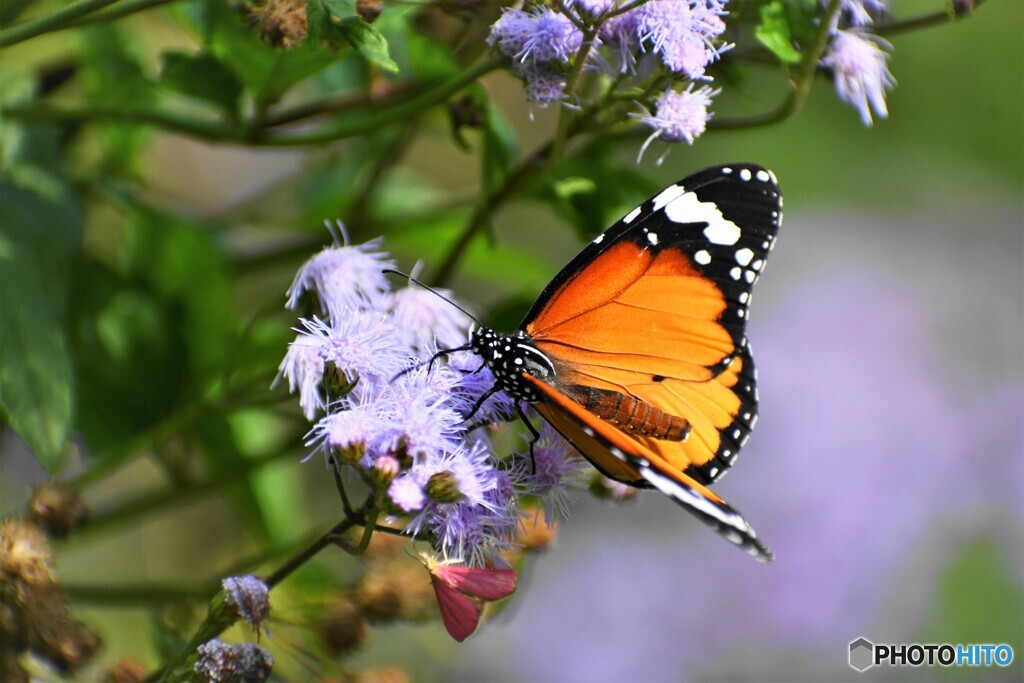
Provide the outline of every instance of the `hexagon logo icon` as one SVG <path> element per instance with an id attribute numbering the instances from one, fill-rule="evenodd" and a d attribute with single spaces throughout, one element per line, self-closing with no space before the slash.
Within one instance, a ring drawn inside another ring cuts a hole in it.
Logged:
<path id="1" fill-rule="evenodd" d="M 849 644 L 849 657 L 848 662 L 850 667 L 860 672 L 865 671 L 874 665 L 873 656 L 874 644 L 863 637 L 860 637 Z"/>

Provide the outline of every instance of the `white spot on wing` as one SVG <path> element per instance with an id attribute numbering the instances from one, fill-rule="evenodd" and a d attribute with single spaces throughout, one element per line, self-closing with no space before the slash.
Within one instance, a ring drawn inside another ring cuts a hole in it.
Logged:
<path id="1" fill-rule="evenodd" d="M 703 265 L 708 265 L 711 261 L 711 256 L 707 250 L 699 250 L 694 254 L 694 258 L 697 263 Z"/>
<path id="2" fill-rule="evenodd" d="M 730 245 L 737 243 L 741 235 L 741 229 L 734 223 L 724 218 L 717 205 L 712 202 L 701 202 L 693 192 L 680 192 L 670 197 L 665 204 L 665 213 L 667 218 L 676 223 L 708 223 L 703 233 L 713 244 Z M 673 186 L 660 194 L 655 200 L 655 205 L 673 189 L 683 190 L 680 186 Z"/>
<path id="3" fill-rule="evenodd" d="M 605 235 L 603 233 L 599 235 L 593 240 L 593 244 L 600 244 L 604 239 Z"/>
<path id="4" fill-rule="evenodd" d="M 738 299 L 740 303 L 746 303 L 749 297 L 749 296 L 748 292 L 741 292 L 739 295 Z"/>
<path id="5" fill-rule="evenodd" d="M 732 168 L 728 167 L 724 167 L 722 170 L 723 174 L 727 175 L 732 173 Z"/>
<path id="6" fill-rule="evenodd" d="M 769 174 L 764 170 L 758 170 L 756 176 L 759 181 L 764 182 L 769 182 L 770 178 Z"/>
<path id="7" fill-rule="evenodd" d="M 745 278 L 748 283 L 753 283 L 756 276 L 754 271 L 748 269 L 745 273 Z"/>
<path id="8" fill-rule="evenodd" d="M 744 181 L 748 181 L 751 179 L 752 175 L 749 169 L 741 169 L 740 174 L 740 178 Z"/>
<path id="9" fill-rule="evenodd" d="M 733 267 L 730 271 L 730 276 L 735 280 L 739 280 L 741 276 L 741 269 L 738 267 Z"/>
<path id="10" fill-rule="evenodd" d="M 654 198 L 653 203 L 653 210 L 656 211 L 666 206 L 679 197 L 687 194 L 685 189 L 680 185 L 674 185 L 665 189 Z"/>
<path id="11" fill-rule="evenodd" d="M 642 206 L 638 206 L 631 211 L 622 219 L 624 223 L 630 223 L 637 218 L 640 214 L 642 210 Z"/>
<path id="12" fill-rule="evenodd" d="M 648 242 L 652 245 L 657 245 L 659 241 L 659 238 L 657 234 L 653 232 L 647 233 L 647 238 Z"/>
<path id="13" fill-rule="evenodd" d="M 749 264 L 754 254 L 752 250 L 748 248 L 742 248 L 736 251 L 735 256 L 736 261 L 742 266 Z"/>

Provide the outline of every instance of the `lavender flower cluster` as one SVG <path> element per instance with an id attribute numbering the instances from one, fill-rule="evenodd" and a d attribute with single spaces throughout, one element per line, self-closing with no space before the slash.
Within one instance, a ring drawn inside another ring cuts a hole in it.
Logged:
<path id="1" fill-rule="evenodd" d="M 473 410 L 495 380 L 480 358 L 467 351 L 457 351 L 431 361 L 439 350 L 464 346 L 468 338 L 470 321 L 454 304 L 413 283 L 394 291 L 381 270 L 396 267 L 377 240 L 356 246 L 333 244 L 304 263 L 288 292 L 288 306 L 294 310 L 308 297 L 314 298 L 320 314 L 304 319 L 279 369 L 293 393 L 298 392 L 302 411 L 314 423 L 307 444 L 325 453 L 330 467 L 352 467 L 369 485 L 386 490 L 385 513 L 405 523 L 405 531 L 434 539 L 437 550 L 477 566 L 503 564 L 501 553 L 512 545 L 526 514 L 520 503 L 526 496 L 541 502 L 549 519 L 553 511 L 564 508 L 566 487 L 578 484 L 585 462 L 546 424 L 534 449 L 535 470 L 527 453 L 496 454 L 488 428 L 511 420 L 516 413 L 512 399 L 498 391 Z"/>
<path id="2" fill-rule="evenodd" d="M 645 4 L 626 10 L 623 0 L 568 0 L 555 10 L 537 6 L 530 9 L 507 9 L 491 28 L 489 43 L 504 55 L 512 59 L 517 72 L 524 80 L 528 99 L 542 108 L 565 99 L 570 66 L 582 49 L 587 53 L 579 57 L 588 68 L 601 68 L 613 75 L 637 74 L 640 59 L 661 64 L 672 82 L 657 101 L 653 114 L 646 109 L 635 117 L 654 130 L 641 152 L 656 138 L 668 142 L 692 141 L 703 133 L 710 115 L 708 109 L 712 97 L 719 92 L 706 86 L 693 90 L 694 81 L 711 81 L 705 69 L 731 46 L 719 39 L 725 30 L 726 0 L 651 0 Z M 586 42 L 583 27 L 592 30 L 592 39 Z M 675 87 L 687 81 L 689 85 L 685 90 Z"/>
<path id="3" fill-rule="evenodd" d="M 857 109 L 865 126 L 872 125 L 872 112 L 883 118 L 889 116 L 884 94 L 895 86 L 895 81 L 888 69 L 889 52 L 893 46 L 870 31 L 876 17 L 887 13 L 886 0 L 842 0 L 837 23 L 833 26 L 830 44 L 821 62 L 822 66 L 832 69 L 837 96 Z"/>
<path id="4" fill-rule="evenodd" d="M 721 90 L 711 86 L 707 68 L 733 46 L 724 40 L 728 0 L 650 0 L 638 5 L 630 0 L 565 0 L 546 6 L 545 2 L 527 3 L 521 8 L 507 8 L 491 27 L 488 42 L 496 50 L 512 60 L 514 70 L 523 79 L 528 100 L 541 108 L 560 103 L 573 106 L 570 80 L 582 70 L 603 71 L 615 79 L 612 89 L 630 75 L 643 90 L 645 80 L 662 90 L 650 109 L 640 104 L 641 111 L 629 115 L 653 131 L 639 150 L 638 162 L 653 141 L 692 143 L 706 131 L 713 99 Z M 886 92 L 896 84 L 888 68 L 890 45 L 870 31 L 877 17 L 887 14 L 887 0 L 840 0 L 839 12 L 829 27 L 831 41 L 819 65 L 832 71 L 838 97 L 856 108 L 866 126 L 872 124 L 872 114 L 887 117 Z M 829 1 L 819 0 L 823 10 Z"/>

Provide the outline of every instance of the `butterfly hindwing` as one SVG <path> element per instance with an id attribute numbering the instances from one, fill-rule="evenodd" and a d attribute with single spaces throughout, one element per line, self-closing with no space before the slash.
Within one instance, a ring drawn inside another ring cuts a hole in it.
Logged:
<path id="1" fill-rule="evenodd" d="M 611 468 L 613 463 L 621 463 L 636 473 L 637 478 L 667 495 L 731 542 L 739 546 L 761 561 L 772 561 L 773 555 L 742 515 L 721 498 L 679 469 L 669 464 L 656 452 L 649 450 L 630 436 L 589 412 L 576 402 L 540 380 L 524 375 L 546 398 L 545 403 L 537 405 L 539 410 L 559 432 L 603 471 Z"/>

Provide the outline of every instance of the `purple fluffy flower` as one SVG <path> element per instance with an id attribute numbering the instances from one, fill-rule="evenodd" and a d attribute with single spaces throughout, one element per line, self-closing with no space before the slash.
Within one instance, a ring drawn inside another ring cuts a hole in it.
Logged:
<path id="1" fill-rule="evenodd" d="M 466 315 L 456 307 L 435 294 L 440 294 L 447 299 L 452 297 L 451 291 L 440 289 L 434 293 L 417 285 L 411 285 L 397 291 L 392 295 L 390 307 L 393 323 L 400 337 L 405 344 L 422 352 L 435 343 L 443 347 L 452 348 L 466 343 L 468 329 L 470 322 Z"/>
<path id="2" fill-rule="evenodd" d="M 324 409 L 324 399 L 321 391 L 324 369 L 324 362 L 320 352 L 324 341 L 319 337 L 301 332 L 290 345 L 286 354 L 279 367 L 279 376 L 287 379 L 290 393 L 294 393 L 298 389 L 300 397 L 300 406 L 306 418 L 311 421 L 320 409 Z"/>
<path id="3" fill-rule="evenodd" d="M 520 65 L 518 72 L 524 78 L 528 101 L 543 108 L 559 102 L 564 98 L 567 82 L 565 73 L 546 64 L 527 64 Z"/>
<path id="4" fill-rule="evenodd" d="M 521 62 L 543 62 L 556 61 L 566 64 L 582 45 L 582 34 L 569 18 L 544 7 L 533 13 L 529 13 L 516 9 L 505 10 L 500 18 L 492 27 L 488 42 L 492 45 L 497 45 L 502 53 Z"/>
<path id="5" fill-rule="evenodd" d="M 386 253 L 379 251 L 380 241 L 375 240 L 358 246 L 331 246 L 315 255 L 301 267 L 287 292 L 289 308 L 296 309 L 305 292 L 313 292 L 317 296 L 323 313 L 333 318 L 339 312 L 361 307 L 368 303 L 372 306 L 382 302 L 382 294 L 388 290 L 388 283 L 381 269 L 396 267 Z"/>
<path id="6" fill-rule="evenodd" d="M 470 566 L 481 566 L 490 563 L 502 566 L 506 564 L 500 552 L 509 548 L 512 540 L 508 532 L 517 528 L 519 513 L 502 510 L 492 510 L 462 502 L 462 504 L 438 506 L 426 522 L 426 526 L 439 538 L 442 551 L 447 556 L 462 558 Z"/>
<path id="7" fill-rule="evenodd" d="M 407 513 L 421 510 L 427 501 L 422 487 L 413 476 L 407 475 L 394 479 L 388 489 L 389 498 L 394 504 Z"/>
<path id="8" fill-rule="evenodd" d="M 893 88 L 895 81 L 888 69 L 889 54 L 882 48 L 891 49 L 890 45 L 882 39 L 868 33 L 852 31 L 837 31 L 821 63 L 833 71 L 837 94 L 840 99 L 852 105 L 860 114 L 863 124 L 867 126 L 872 124 L 872 111 L 883 119 L 888 116 L 884 92 Z"/>
<path id="9" fill-rule="evenodd" d="M 327 323 L 317 318 L 301 321 L 309 334 L 321 342 L 320 354 L 325 364 L 330 364 L 343 374 L 347 381 L 355 384 L 354 390 L 358 396 L 373 396 L 390 383 L 391 378 L 408 364 L 412 352 L 402 345 L 398 332 L 391 320 L 385 314 L 372 311 L 354 310 L 341 312 L 333 323 Z"/>
<path id="10" fill-rule="evenodd" d="M 474 507 L 479 506 L 487 507 L 490 503 L 485 493 L 496 486 L 493 468 L 488 461 L 489 452 L 478 441 L 468 446 L 461 444 L 453 451 L 427 453 L 425 457 L 410 469 L 410 476 L 422 486 L 426 486 L 431 477 L 440 473 L 448 473 L 454 477 L 458 492 L 464 500 Z"/>
<path id="11" fill-rule="evenodd" d="M 726 30 L 722 15 L 726 14 L 723 0 L 653 0 L 634 10 L 637 34 L 642 43 L 650 44 L 653 51 L 661 56 L 662 61 L 671 71 L 682 74 L 692 79 L 702 79 L 707 65 L 718 57 L 729 46 L 715 46 L 714 41 Z"/>
<path id="12" fill-rule="evenodd" d="M 570 490 L 582 488 L 590 469 L 589 464 L 545 421 L 539 430 L 540 438 L 534 445 L 532 462 L 528 452 L 523 455 L 520 468 L 521 477 L 528 492 L 538 497 L 543 503 L 545 520 L 550 526 L 558 516 L 566 517 L 570 500 Z M 535 463 L 536 471 L 532 471 Z"/>
<path id="13" fill-rule="evenodd" d="M 882 14 L 888 11 L 887 0 L 841 0 L 840 7 L 840 15 L 846 18 L 850 26 L 866 26 L 874 23 L 874 15 Z"/>
<path id="14" fill-rule="evenodd" d="M 680 142 L 684 140 L 690 144 L 706 130 L 707 123 L 711 116 L 708 108 L 711 103 L 711 98 L 718 94 L 719 90 L 712 90 L 706 85 L 694 91 L 692 82 L 686 91 L 667 90 L 657 101 L 654 115 L 645 109 L 643 114 L 632 114 L 638 120 L 654 129 L 641 148 L 638 157 L 638 162 L 652 141 L 658 139 L 668 142 Z"/>
<path id="15" fill-rule="evenodd" d="M 346 455 L 345 460 L 357 459 L 366 454 L 371 460 L 388 452 L 381 447 L 390 437 L 391 423 L 380 415 L 380 406 L 372 403 L 358 405 L 345 409 L 337 409 L 324 417 L 312 428 L 307 445 L 320 443 L 325 450 L 328 458 L 332 458 L 336 450 Z"/>

